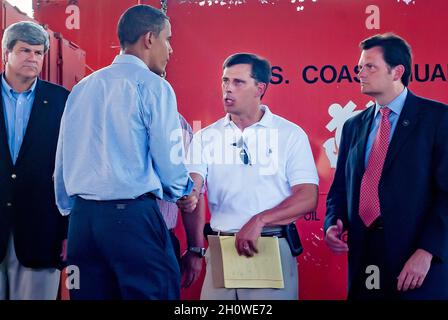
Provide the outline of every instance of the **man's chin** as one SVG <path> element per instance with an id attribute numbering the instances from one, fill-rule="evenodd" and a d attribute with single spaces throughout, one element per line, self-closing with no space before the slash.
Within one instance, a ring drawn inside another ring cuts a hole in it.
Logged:
<path id="1" fill-rule="evenodd" d="M 149 66 L 148 64 L 148 68 L 154 73 L 164 78 L 166 77 L 166 69 L 158 66 Z"/>
<path id="2" fill-rule="evenodd" d="M 368 95 L 372 95 L 373 93 L 372 91 L 367 88 L 365 88 L 361 87 L 361 93 Z"/>
<path id="3" fill-rule="evenodd" d="M 37 77 L 39 76 L 39 72 L 33 71 L 28 71 L 24 72 L 21 72 L 20 75 L 24 78 L 28 79 L 32 79 Z"/>
<path id="4" fill-rule="evenodd" d="M 231 112 L 235 110 L 235 109 L 234 105 L 224 104 L 224 109 L 226 113 L 233 113 Z"/>

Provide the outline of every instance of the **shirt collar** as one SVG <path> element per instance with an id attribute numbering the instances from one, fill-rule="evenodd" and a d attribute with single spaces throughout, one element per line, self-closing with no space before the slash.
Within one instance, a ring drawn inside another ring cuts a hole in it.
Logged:
<path id="1" fill-rule="evenodd" d="M 273 116 L 270 110 L 267 105 L 260 105 L 261 110 L 264 111 L 264 114 L 260 120 L 257 124 L 266 127 L 272 127 L 273 117 Z"/>
<path id="2" fill-rule="evenodd" d="M 149 70 L 148 66 L 139 58 L 136 56 L 128 54 L 121 54 L 116 56 L 113 62 L 113 64 L 133 64 L 138 66 Z"/>
<path id="3" fill-rule="evenodd" d="M 272 127 L 272 122 L 273 116 L 270 110 L 267 105 L 259 105 L 260 108 L 264 113 L 261 119 L 250 127 L 260 125 L 266 127 Z M 227 113 L 224 119 L 224 126 L 227 126 L 234 122 L 231 119 L 231 114 Z"/>
<path id="4" fill-rule="evenodd" d="M 393 100 L 386 106 L 394 113 L 398 115 L 400 115 L 402 110 L 403 109 L 406 98 L 407 97 L 408 89 L 405 87 L 403 91 Z M 375 118 L 378 113 L 380 109 L 384 107 L 385 106 L 382 106 L 377 103 L 375 109 Z"/>
<path id="5" fill-rule="evenodd" d="M 17 99 L 19 93 L 12 88 L 6 81 L 4 73 L 3 73 L 1 77 L 2 87 L 4 91 L 8 96 L 11 100 L 11 98 Z M 30 99 L 35 90 L 37 83 L 37 78 L 36 78 L 31 87 L 27 90 L 21 93 L 25 95 L 26 99 Z"/>

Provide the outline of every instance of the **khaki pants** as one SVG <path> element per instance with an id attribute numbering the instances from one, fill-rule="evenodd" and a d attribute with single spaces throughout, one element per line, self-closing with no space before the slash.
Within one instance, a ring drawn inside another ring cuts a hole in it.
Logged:
<path id="1" fill-rule="evenodd" d="M 55 300 L 57 296 L 60 278 L 60 270 L 53 268 L 49 269 L 39 268 L 41 269 L 28 268 L 21 265 L 16 256 L 13 239 L 12 235 L 10 238 L 6 255 L 0 265 L 0 300 Z"/>

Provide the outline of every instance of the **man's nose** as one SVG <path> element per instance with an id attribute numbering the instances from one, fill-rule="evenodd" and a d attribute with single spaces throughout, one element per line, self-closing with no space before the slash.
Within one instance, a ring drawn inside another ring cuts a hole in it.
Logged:
<path id="1" fill-rule="evenodd" d="M 365 68 L 361 67 L 358 68 L 358 74 L 357 72 L 358 77 L 364 77 L 366 74 Z"/>
<path id="2" fill-rule="evenodd" d="M 223 83 L 223 90 L 226 92 L 230 92 L 232 91 L 231 84 L 229 83 Z"/>
<path id="3" fill-rule="evenodd" d="M 28 58 L 26 59 L 33 61 L 38 61 L 40 57 L 41 56 L 37 53 L 31 52 L 28 54 Z"/>

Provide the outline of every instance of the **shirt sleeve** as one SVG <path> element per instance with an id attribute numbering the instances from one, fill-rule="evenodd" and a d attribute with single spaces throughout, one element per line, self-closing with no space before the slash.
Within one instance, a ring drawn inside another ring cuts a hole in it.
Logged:
<path id="1" fill-rule="evenodd" d="M 140 93 L 143 98 L 143 106 L 144 114 L 149 140 L 148 158 L 152 160 L 152 165 L 160 180 L 163 190 L 163 199 L 169 201 L 175 201 L 182 197 L 191 193 L 193 186 L 193 182 L 190 178 L 185 163 L 185 152 L 183 144 L 182 131 L 180 125 L 175 94 L 170 85 L 164 79 L 149 88 L 141 88 Z"/>
<path id="2" fill-rule="evenodd" d="M 299 128 L 298 131 L 291 136 L 287 150 L 286 175 L 289 183 L 291 187 L 295 185 L 309 183 L 318 185 L 319 180 L 310 144 L 307 136 L 303 130 Z"/>
<path id="3" fill-rule="evenodd" d="M 74 197 L 70 197 L 67 193 L 63 175 L 63 132 L 65 127 L 64 124 L 64 115 L 61 120 L 61 124 L 60 129 L 57 146 L 56 155 L 54 177 L 53 175 L 56 201 L 56 204 L 60 212 L 64 216 L 69 215 L 73 206 L 74 202 Z"/>
<path id="4" fill-rule="evenodd" d="M 202 137 L 204 131 L 201 130 L 194 134 L 193 138 L 189 146 L 186 161 L 188 169 L 190 173 L 196 173 L 202 176 L 205 185 L 207 174 L 208 167 L 204 157 L 203 148 Z"/>

